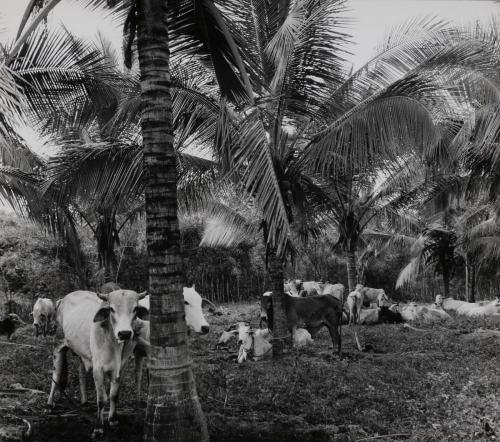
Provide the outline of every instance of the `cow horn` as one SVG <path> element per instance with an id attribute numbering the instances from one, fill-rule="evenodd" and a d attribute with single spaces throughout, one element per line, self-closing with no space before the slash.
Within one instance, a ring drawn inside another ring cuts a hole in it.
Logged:
<path id="1" fill-rule="evenodd" d="M 108 301 L 108 294 L 102 293 L 97 292 L 96 295 L 97 293 L 98 298 L 104 301 Z"/>
<path id="2" fill-rule="evenodd" d="M 147 296 L 148 292 L 146 291 L 148 290 L 144 291 L 138 294 L 138 300 L 140 300 Z"/>

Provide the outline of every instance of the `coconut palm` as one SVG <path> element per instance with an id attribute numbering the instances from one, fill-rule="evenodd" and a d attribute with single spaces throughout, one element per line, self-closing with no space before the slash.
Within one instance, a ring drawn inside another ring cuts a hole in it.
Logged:
<path id="1" fill-rule="evenodd" d="M 182 268 L 177 210 L 177 156 L 173 147 L 172 118 L 169 59 L 171 50 L 209 54 L 207 61 L 213 64 L 224 96 L 236 99 L 248 93 L 248 82 L 245 68 L 221 13 L 210 0 L 168 2 L 158 0 L 114 1 L 119 11 L 125 12 L 129 50 L 136 39 L 141 81 L 141 127 L 147 178 L 145 192 L 146 230 L 149 261 L 149 276 L 151 299 L 151 342 L 154 353 L 150 367 L 151 377 L 145 428 L 145 440 L 153 440 L 175 438 L 179 440 L 208 440 L 208 433 L 197 395 L 186 346 L 186 327 L 183 315 L 184 307 L 182 297 Z M 37 17 L 47 13 L 59 1 L 50 1 Z M 109 4 L 103 0 L 91 0 L 92 5 Z M 25 37 L 21 31 L 19 41 Z"/>

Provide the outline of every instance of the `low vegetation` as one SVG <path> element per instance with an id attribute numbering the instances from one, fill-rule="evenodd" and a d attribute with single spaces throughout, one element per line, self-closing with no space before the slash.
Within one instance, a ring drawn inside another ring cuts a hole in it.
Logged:
<path id="1" fill-rule="evenodd" d="M 212 332 L 205 336 L 189 336 L 199 396 L 208 420 L 212 441 L 356 441 L 386 435 L 378 440 L 450 441 L 492 440 L 499 431 L 500 408 L 495 393 L 500 387 L 498 346 L 500 342 L 500 333 L 480 331 L 500 329 L 500 319 L 466 320 L 458 317 L 452 322 L 440 325 L 415 324 L 421 331 L 410 330 L 400 325 L 384 325 L 343 328 L 344 357 L 339 360 L 331 354 L 329 335 L 325 329 L 310 348 L 292 351 L 276 362 L 270 360 L 240 364 L 235 363 L 236 342 L 227 350 L 215 348 L 219 335 L 232 322 L 243 320 L 258 324 L 258 304 L 252 303 L 226 304 L 223 316 L 208 316 Z M 2 409 L 0 427 L 25 419 L 32 424 L 34 439 L 38 441 L 86 441 L 91 433 L 95 414 L 93 386 L 89 377 L 90 404 L 82 408 L 79 404 L 78 379 L 73 357 L 72 374 L 66 396 L 60 399 L 55 410 L 48 410 L 45 405 L 49 389 L 52 364 L 51 352 L 56 342 L 50 338 L 36 341 L 30 325 L 17 333 L 11 342 L 0 341 L 0 405 Z M 107 440 L 141 441 L 142 406 L 137 413 L 134 402 L 133 369 L 131 364 L 126 373 L 120 400 L 121 421 L 119 429 L 111 429 Z M 357 331 L 362 344 L 371 344 L 373 351 L 364 353 L 356 349 L 353 331 Z M 18 383 L 27 388 L 44 392 L 13 392 L 11 386 Z"/>

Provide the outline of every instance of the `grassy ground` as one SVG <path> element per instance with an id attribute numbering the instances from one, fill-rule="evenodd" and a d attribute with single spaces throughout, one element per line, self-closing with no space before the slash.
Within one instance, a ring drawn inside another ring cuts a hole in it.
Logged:
<path id="1" fill-rule="evenodd" d="M 344 356 L 341 360 L 331 355 L 329 334 L 324 329 L 311 348 L 291 352 L 278 361 L 271 360 L 236 364 L 228 351 L 214 349 L 218 338 L 225 326 L 239 320 L 248 320 L 257 325 L 259 307 L 255 304 L 228 305 L 229 315 L 208 317 L 212 331 L 207 336 L 191 336 L 191 345 L 199 394 L 213 441 L 342 441 L 371 440 L 452 441 L 495 440 L 495 433 L 500 437 L 500 407 L 497 394 L 500 386 L 499 334 L 477 332 L 479 328 L 491 330 L 500 329 L 500 319 L 468 320 L 457 318 L 451 323 L 437 325 L 413 324 L 426 332 L 409 330 L 400 325 L 365 326 L 356 328 L 362 344 L 371 344 L 376 352 L 363 354 L 356 349 L 352 328 L 343 327 Z M 44 406 L 50 386 L 51 354 L 54 343 L 49 339 L 36 341 L 29 327 L 15 335 L 11 346 L 0 340 L 0 425 L 19 423 L 22 417 L 33 424 L 33 441 L 89 441 L 95 410 L 92 393 L 90 405 L 84 409 L 78 406 L 78 382 L 75 369 L 67 393 L 70 399 L 62 397 L 56 410 L 47 410 Z M 132 382 L 132 367 L 128 367 L 119 405 L 122 416 L 120 428 L 111 430 L 107 440 L 140 441 L 142 411 L 134 409 L 134 386 Z M 15 383 L 45 392 L 12 395 L 8 390 Z M 94 388 L 89 379 L 89 391 Z"/>

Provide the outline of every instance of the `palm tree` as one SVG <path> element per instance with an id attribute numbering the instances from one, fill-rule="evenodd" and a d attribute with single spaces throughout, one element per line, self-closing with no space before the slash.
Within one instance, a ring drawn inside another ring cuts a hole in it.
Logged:
<path id="1" fill-rule="evenodd" d="M 151 294 L 151 342 L 153 350 L 150 362 L 151 381 L 146 415 L 145 440 L 173 439 L 180 440 L 209 440 L 206 424 L 197 396 L 195 384 L 188 355 L 182 293 L 182 268 L 177 210 L 177 156 L 173 147 L 171 86 L 169 61 L 171 49 L 209 53 L 224 96 L 235 99 L 248 93 L 248 82 L 244 65 L 222 15 L 210 0 L 187 2 L 166 2 L 159 0 L 138 0 L 131 2 L 113 2 L 127 15 L 128 45 L 129 51 L 136 35 L 138 56 L 141 78 L 141 125 L 146 176 L 145 195 L 147 248 L 149 257 L 149 290 Z M 55 0 L 48 3 L 39 16 L 59 2 Z M 104 0 L 93 0 L 92 5 L 105 4 Z M 20 32 L 20 41 L 25 35 Z M 33 11 L 27 10 L 27 17 Z M 132 58 L 126 55 L 126 61 Z"/>

